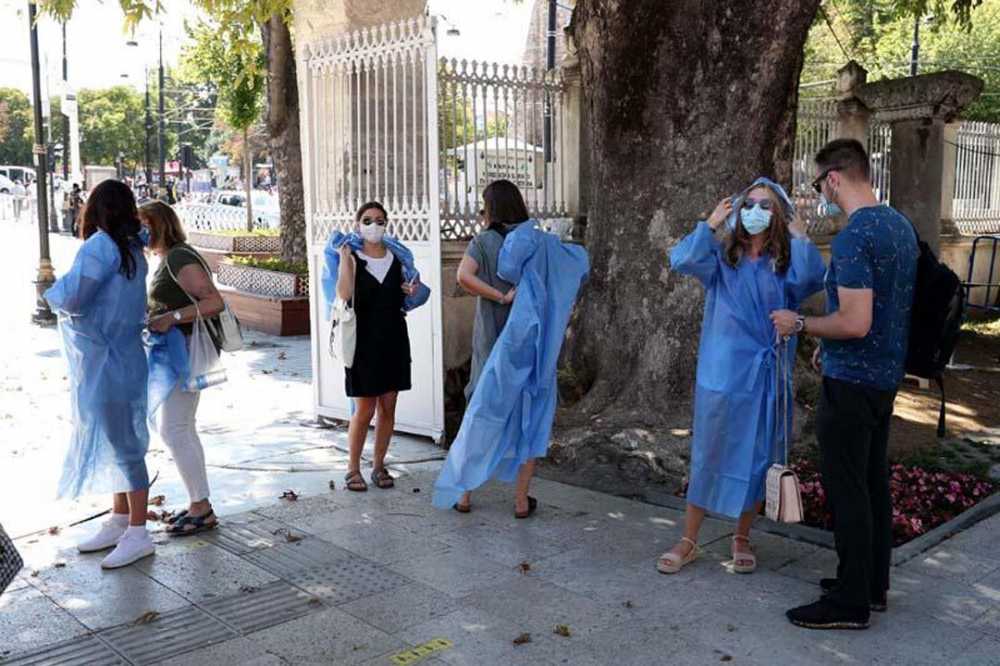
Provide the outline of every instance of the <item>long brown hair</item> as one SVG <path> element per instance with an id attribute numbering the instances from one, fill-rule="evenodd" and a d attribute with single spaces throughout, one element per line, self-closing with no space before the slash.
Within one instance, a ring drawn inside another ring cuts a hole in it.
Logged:
<path id="1" fill-rule="evenodd" d="M 151 201 L 142 205 L 139 209 L 139 216 L 149 224 L 150 234 L 149 248 L 156 250 L 160 248 L 169 249 L 178 244 L 186 241 L 187 237 L 182 224 L 174 209 L 162 201 Z"/>
<path id="2" fill-rule="evenodd" d="M 128 186 L 118 180 L 105 180 L 96 186 L 87 199 L 81 214 L 81 237 L 86 240 L 99 231 L 103 231 L 111 238 L 118 248 L 120 255 L 119 271 L 129 279 L 135 277 L 137 270 L 136 253 L 141 254 L 142 244 L 139 234 L 141 228 L 138 216 L 134 195 Z"/>
<path id="3" fill-rule="evenodd" d="M 749 251 L 751 244 L 751 235 L 743 228 L 740 211 L 743 201 L 749 194 L 759 189 L 767 189 L 776 195 L 773 200 L 771 223 L 767 230 L 763 232 L 765 237 L 761 255 L 772 255 L 775 273 L 785 273 L 790 263 L 790 235 L 788 229 L 791 213 L 783 198 L 765 185 L 759 185 L 741 195 L 734 202 L 735 220 L 735 228 L 730 231 L 725 242 L 725 257 L 727 264 L 734 268 L 738 266 L 744 254 Z"/>

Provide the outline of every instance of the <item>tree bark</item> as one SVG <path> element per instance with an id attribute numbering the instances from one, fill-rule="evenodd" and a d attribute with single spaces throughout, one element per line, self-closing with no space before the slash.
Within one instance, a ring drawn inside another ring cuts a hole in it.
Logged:
<path id="1" fill-rule="evenodd" d="M 567 369 L 584 397 L 561 415 L 554 457 L 574 473 L 594 469 L 593 482 L 631 480 L 678 480 L 685 471 L 704 292 L 696 280 L 669 273 L 668 251 L 721 200 L 763 174 L 787 183 L 791 178 L 798 87 L 804 44 L 820 0 L 748 0 L 736 4 L 694 0 L 580 0 L 571 27 L 581 63 L 584 103 L 588 105 L 591 137 L 590 205 L 586 241 L 592 264 L 591 280 L 573 320 L 566 351 Z"/>
<path id="2" fill-rule="evenodd" d="M 279 200 L 281 223 L 281 257 L 284 261 L 302 263 L 307 261 L 307 247 L 299 115 L 299 100 L 295 59 L 292 41 L 285 15 L 275 12 L 263 27 L 267 68 L 267 97 L 266 120 L 271 149 L 274 159 L 280 196 Z"/>

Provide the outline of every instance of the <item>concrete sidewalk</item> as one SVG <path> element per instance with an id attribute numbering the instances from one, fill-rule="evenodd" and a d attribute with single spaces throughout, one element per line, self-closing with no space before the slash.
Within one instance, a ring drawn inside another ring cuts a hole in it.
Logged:
<path id="1" fill-rule="evenodd" d="M 530 520 L 514 521 L 508 487 L 494 484 L 476 495 L 474 512 L 467 516 L 430 507 L 435 465 L 401 466 L 396 489 L 360 494 L 317 488 L 293 502 L 277 501 L 249 512 L 226 516 L 217 532 L 184 540 L 161 538 L 157 555 L 122 571 L 101 572 L 99 556 L 79 556 L 71 548 L 81 528 L 39 538 L 24 549 L 29 568 L 0 603 L 0 651 L 3 664 L 255 664 L 630 664 L 786 663 L 989 664 L 1000 660 L 1000 559 L 995 559 L 1000 516 L 993 517 L 894 571 L 889 613 L 873 615 L 873 627 L 866 632 L 812 632 L 792 627 L 783 617 L 784 609 L 819 596 L 818 578 L 834 571 L 833 552 L 769 535 L 755 535 L 761 569 L 744 577 L 728 572 L 728 526 L 713 520 L 705 525 L 702 557 L 675 577 L 657 574 L 654 559 L 680 536 L 681 513 L 543 480 L 534 484 L 540 511 Z M 554 632 L 562 624 L 569 636 Z"/>

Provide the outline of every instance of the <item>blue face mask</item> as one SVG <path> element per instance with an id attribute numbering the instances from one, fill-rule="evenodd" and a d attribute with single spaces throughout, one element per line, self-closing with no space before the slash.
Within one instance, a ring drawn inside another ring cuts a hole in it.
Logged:
<path id="1" fill-rule="evenodd" d="M 834 202 L 828 201 L 825 196 L 821 194 L 818 213 L 824 217 L 837 217 L 842 215 L 845 213 L 840 206 Z"/>
<path id="2" fill-rule="evenodd" d="M 752 209 L 741 209 L 740 213 L 742 226 L 752 236 L 756 236 L 769 228 L 771 221 L 772 211 L 768 210 L 763 210 L 759 205 L 755 205 Z"/>
<path id="3" fill-rule="evenodd" d="M 144 246 L 148 247 L 150 243 L 151 239 L 151 230 L 146 227 L 141 227 L 138 233 L 138 236 Z"/>

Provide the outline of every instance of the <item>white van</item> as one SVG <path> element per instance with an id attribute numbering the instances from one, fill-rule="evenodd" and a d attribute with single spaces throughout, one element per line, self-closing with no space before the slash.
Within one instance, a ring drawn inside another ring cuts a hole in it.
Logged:
<path id="1" fill-rule="evenodd" d="M 23 185 L 27 186 L 28 183 L 36 180 L 36 173 L 34 169 L 25 167 L 6 165 L 0 165 L 0 175 L 4 176 L 12 181 L 20 180 Z"/>

